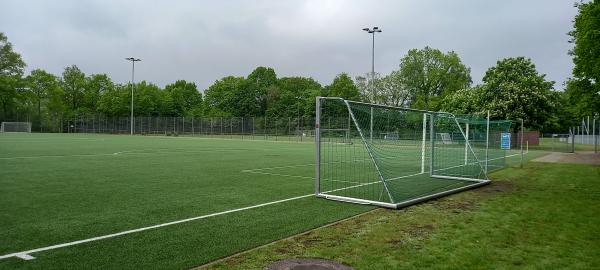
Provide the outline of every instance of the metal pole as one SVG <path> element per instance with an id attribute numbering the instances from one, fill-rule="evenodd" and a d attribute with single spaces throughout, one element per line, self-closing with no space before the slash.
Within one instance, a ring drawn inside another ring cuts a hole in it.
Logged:
<path id="1" fill-rule="evenodd" d="M 370 141 L 372 144 L 373 136 L 373 123 L 374 125 L 373 121 L 374 117 L 373 116 L 374 111 L 372 106 L 371 105 L 370 112 Z"/>
<path id="2" fill-rule="evenodd" d="M 485 160 L 485 172 L 487 176 L 488 170 L 488 163 L 489 155 L 488 157 L 489 143 L 489 139 L 490 121 L 490 113 L 488 109 L 487 113 L 486 130 L 486 141 Z M 468 137 L 468 132 L 467 134 L 467 139 Z M 467 128 L 468 130 L 468 126 L 467 124 Z"/>
<path id="3" fill-rule="evenodd" d="M 132 62 L 132 70 L 131 89 L 131 103 L 130 107 L 131 111 L 130 119 L 130 131 L 131 135 L 133 135 L 134 125 L 133 113 L 134 107 L 133 108 L 134 92 L 134 80 L 135 62 L 137 61 L 141 61 L 141 59 L 133 58 L 134 57 L 130 57 L 125 59 Z"/>
<path id="4" fill-rule="evenodd" d="M 427 114 L 423 113 L 422 133 L 422 137 L 421 154 L 421 173 L 425 173 L 425 164 L 426 146 L 426 135 L 427 125 L 426 127 L 427 121 Z"/>
<path id="5" fill-rule="evenodd" d="M 468 148 L 467 143 L 465 143 L 464 156 L 464 164 L 467 165 L 468 163 Z M 466 134 L 465 141 L 468 142 L 469 138 L 470 131 L 469 130 L 469 123 L 466 123 L 466 130 L 465 128 Z M 488 132 L 489 130 L 489 114 L 488 116 L 487 124 L 488 126 Z M 487 138 L 486 139 L 487 141 Z M 487 161 L 487 158 L 486 159 Z M 487 167 L 486 168 L 487 170 Z"/>
<path id="6" fill-rule="evenodd" d="M 430 173 L 430 176 L 434 175 L 434 150 L 435 146 L 434 139 L 435 141 L 434 130 L 434 126 L 435 116 L 433 113 L 429 115 L 430 126 L 429 124 L 430 132 L 430 159 L 429 161 L 430 165 L 429 169 Z"/>
<path id="7" fill-rule="evenodd" d="M 593 122 L 593 129 L 594 145 L 594 150 L 595 148 L 594 152 L 597 153 L 597 149 L 598 143 L 596 129 L 596 119 L 597 121 L 596 117 L 594 117 Z"/>
<path id="8" fill-rule="evenodd" d="M 523 154 L 524 156 L 523 148 L 524 130 L 524 122 L 522 118 L 521 120 L 521 128 L 520 145 L 520 166 L 522 169 L 523 165 Z"/>
<path id="9" fill-rule="evenodd" d="M 374 70 L 374 59 L 375 51 L 374 53 L 375 47 L 375 33 L 383 31 L 377 27 L 373 27 L 372 29 L 368 28 L 363 28 L 362 30 L 372 34 L 372 61 L 371 78 L 370 85 L 372 93 L 372 102 L 377 104 L 376 99 L 376 90 L 374 86 L 374 79 L 375 75 Z"/>
<path id="10" fill-rule="evenodd" d="M 375 31 L 373 31 L 372 34 L 372 62 L 371 79 L 371 83 L 373 98 L 373 102 L 376 103 L 376 91 L 374 83 L 374 74 L 375 76 L 374 69 L 374 58 L 375 40 Z"/>
<path id="11" fill-rule="evenodd" d="M 316 96 L 316 106 L 315 129 L 315 135 L 316 153 L 315 176 L 315 195 L 318 195 L 320 192 L 320 116 L 321 106 L 320 102 L 321 100 L 319 95 L 317 98 Z"/>
<path id="12" fill-rule="evenodd" d="M 590 117 L 588 114 L 588 117 L 586 127 L 586 140 L 587 144 L 591 144 L 589 138 L 590 133 L 589 131 Z"/>
<path id="13" fill-rule="evenodd" d="M 134 127 L 133 118 L 133 113 L 134 107 L 133 109 L 134 95 L 134 75 L 135 65 L 135 61 L 132 61 L 132 70 L 131 95 L 131 103 L 130 107 L 131 111 L 130 120 L 131 118 L 130 125 L 131 123 L 130 132 L 132 136 L 133 134 L 133 125 Z"/>

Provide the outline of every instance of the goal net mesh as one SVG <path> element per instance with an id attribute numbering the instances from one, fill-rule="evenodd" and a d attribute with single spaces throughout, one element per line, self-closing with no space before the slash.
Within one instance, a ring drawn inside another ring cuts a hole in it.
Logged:
<path id="1" fill-rule="evenodd" d="M 414 110 L 354 102 L 333 98 L 318 99 L 318 153 L 317 196 L 361 203 L 383 202 L 387 206 L 393 207 L 404 203 L 487 182 L 485 163 L 485 146 L 486 125 L 477 124 L 467 132 L 464 128 L 471 123 L 471 119 L 460 119 L 450 114 Z"/>
<path id="2" fill-rule="evenodd" d="M 0 126 L 0 132 L 31 132 L 31 123 L 29 122 L 2 122 Z"/>

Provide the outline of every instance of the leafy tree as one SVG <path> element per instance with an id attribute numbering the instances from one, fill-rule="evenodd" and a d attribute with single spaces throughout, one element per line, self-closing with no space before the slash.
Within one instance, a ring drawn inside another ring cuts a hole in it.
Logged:
<path id="1" fill-rule="evenodd" d="M 173 104 L 174 109 L 177 115 L 200 116 L 202 113 L 202 95 L 197 89 L 196 84 L 191 82 L 187 82 L 184 80 L 177 80 L 174 84 L 170 84 L 165 87 L 165 91 L 166 91 L 170 94 Z"/>
<path id="2" fill-rule="evenodd" d="M 485 101 L 484 99 L 483 101 L 485 88 L 483 85 L 478 85 L 474 87 L 462 89 L 444 97 L 441 107 L 442 111 L 450 112 L 460 114 L 475 114 L 481 116 L 485 116 L 486 114 L 485 109 L 483 108 Z"/>
<path id="3" fill-rule="evenodd" d="M 350 100 L 356 100 L 356 101 L 360 100 L 360 94 L 359 90 L 352 79 L 345 73 L 341 73 L 334 78 L 333 83 L 325 87 L 324 92 L 326 96 L 332 96 L 339 97 Z"/>
<path id="4" fill-rule="evenodd" d="M 114 87 L 110 88 L 103 92 L 98 102 L 98 110 L 105 115 L 114 117 L 115 116 L 125 116 L 129 115 L 130 101 L 130 85 L 115 85 Z"/>
<path id="5" fill-rule="evenodd" d="M 445 96 L 461 89 L 468 88 L 472 81 L 470 75 L 470 68 L 466 67 L 455 52 L 449 52 L 445 54 L 438 50 L 428 47 L 420 50 L 416 49 L 410 50 L 401 60 L 399 72 L 398 76 L 401 78 L 405 91 L 411 94 L 411 99 L 406 102 L 414 107 L 436 110 L 439 108 L 439 100 Z"/>
<path id="6" fill-rule="evenodd" d="M 257 67 L 246 79 L 242 78 L 230 76 L 216 82 L 205 91 L 205 99 L 206 111 L 208 115 L 216 115 L 223 116 L 227 115 L 236 116 L 260 116 L 264 115 L 267 109 L 268 93 L 277 93 L 277 78 L 273 68 Z"/>
<path id="7" fill-rule="evenodd" d="M 554 109 L 558 101 L 558 95 L 552 91 L 554 82 L 545 80 L 545 75 L 539 75 L 532 61 L 523 57 L 509 58 L 498 61 L 497 65 L 487 70 L 483 80 L 483 84 L 472 89 L 462 89 L 444 99 L 444 109 L 452 112 L 463 113 L 472 113 L 484 115 L 488 109 L 492 118 L 499 119 L 523 119 L 526 126 L 539 129 L 552 120 Z"/>
<path id="8" fill-rule="evenodd" d="M 66 67 L 62 75 L 62 88 L 64 89 L 66 101 L 72 112 L 76 112 L 82 104 L 86 83 L 85 74 L 75 65 L 69 66 L 71 67 Z"/>
<path id="9" fill-rule="evenodd" d="M 267 110 L 267 93 L 270 91 L 276 91 L 272 87 L 276 87 L 277 79 L 275 71 L 271 68 L 265 67 L 258 67 L 250 73 L 246 79 L 245 86 L 241 88 L 235 97 L 237 101 L 238 111 L 234 116 L 253 116 L 264 115 Z"/>
<path id="10" fill-rule="evenodd" d="M 569 52 L 573 57 L 573 61 L 575 65 L 573 71 L 574 78 L 568 81 L 566 89 L 567 97 L 573 112 L 578 118 L 600 113 L 600 11 L 600 1 L 591 1 L 589 2 L 576 4 L 579 12 L 574 21 L 574 29 L 569 34 L 571 38 L 570 42 L 575 44 L 574 48 Z"/>
<path id="11" fill-rule="evenodd" d="M 49 114 L 55 117 L 61 117 L 65 114 L 67 107 L 64 102 L 65 96 L 64 90 L 60 86 L 60 84 L 57 77 L 55 77 L 57 81 L 54 87 L 49 88 L 47 92 L 47 101 L 46 108 Z"/>
<path id="12" fill-rule="evenodd" d="M 102 95 L 107 92 L 113 89 L 114 85 L 110 78 L 105 74 L 94 74 L 86 78 L 85 89 L 84 87 L 83 93 L 82 100 L 83 98 L 82 106 L 86 111 L 91 112 L 97 113 L 99 110 L 99 106 L 98 104 Z"/>
<path id="13" fill-rule="evenodd" d="M 218 80 L 205 91 L 205 100 L 206 114 L 210 116 L 218 116 L 237 115 L 239 112 L 236 107 L 236 102 L 237 100 L 235 96 L 246 84 L 246 80 L 242 77 L 228 76 Z"/>
<path id="14" fill-rule="evenodd" d="M 380 73 L 375 73 L 373 77 L 371 77 L 371 73 L 369 73 L 364 76 L 359 76 L 355 77 L 355 85 L 358 89 L 360 94 L 361 100 L 366 102 L 373 103 L 383 103 L 387 98 L 386 94 L 382 88 L 382 79 Z"/>
<path id="15" fill-rule="evenodd" d="M 37 111 L 37 120 L 41 122 L 42 112 L 42 102 L 44 102 L 55 88 L 58 87 L 58 82 L 57 78 L 53 75 L 43 70 L 39 69 L 36 69 L 30 72 L 32 73 L 26 78 L 28 88 L 27 89 L 28 93 L 28 97 L 35 103 Z"/>
<path id="16" fill-rule="evenodd" d="M 400 71 L 392 71 L 390 74 L 382 78 L 376 86 L 379 90 L 376 92 L 380 93 L 380 102 L 387 105 L 396 106 L 404 106 L 408 104 L 410 100 L 414 99 L 414 93 L 411 93 L 406 86 Z"/>
<path id="17" fill-rule="evenodd" d="M 8 117 L 12 108 L 14 101 L 17 97 L 17 93 L 16 88 L 20 86 L 22 82 L 21 79 L 26 65 L 19 54 L 13 51 L 12 45 L 8 40 L 4 33 L 0 32 L 0 102 L 2 106 L 3 117 Z"/>
<path id="18" fill-rule="evenodd" d="M 277 87 L 270 87 L 267 96 L 269 106 L 266 114 L 270 116 L 297 117 L 305 115 L 309 115 L 314 112 L 315 102 L 315 97 L 321 94 L 321 85 L 311 78 L 299 77 L 287 77 L 278 79 Z"/>
<path id="19" fill-rule="evenodd" d="M 161 94 L 162 90 L 154 84 L 143 81 L 136 84 L 134 88 L 134 116 L 152 116 L 169 115 L 173 116 L 177 114 L 175 110 L 161 111 L 169 108 L 164 106 L 160 103 L 163 102 Z M 130 100 L 130 94 L 128 98 Z"/>

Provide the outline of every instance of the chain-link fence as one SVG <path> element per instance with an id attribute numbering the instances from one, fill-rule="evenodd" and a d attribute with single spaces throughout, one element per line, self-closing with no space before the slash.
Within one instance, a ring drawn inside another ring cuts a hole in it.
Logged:
<path id="1" fill-rule="evenodd" d="M 33 122 L 32 132 L 77 133 L 122 134 L 149 135 L 174 136 L 201 136 L 227 138 L 277 140 L 290 141 L 312 141 L 314 137 L 314 117 L 287 117 L 283 118 L 265 117 L 134 117 L 133 121 L 128 117 L 80 116 L 67 119 L 45 119 L 41 124 Z"/>

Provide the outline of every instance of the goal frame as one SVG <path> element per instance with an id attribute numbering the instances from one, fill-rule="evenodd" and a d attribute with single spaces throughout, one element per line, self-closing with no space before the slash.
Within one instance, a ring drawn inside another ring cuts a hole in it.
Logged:
<path id="1" fill-rule="evenodd" d="M 346 100 L 339 97 L 324 97 L 316 96 L 315 127 L 316 160 L 315 169 L 315 196 L 322 198 L 339 201 L 352 203 L 373 205 L 388 208 L 397 209 L 425 201 L 489 184 L 491 182 L 487 174 L 487 165 L 480 161 L 472 148 L 468 138 L 457 119 L 453 114 L 444 112 L 438 112 L 385 105 Z M 343 102 L 348 110 L 348 113 L 351 121 L 357 122 L 356 118 L 349 104 L 361 104 L 371 106 L 370 132 L 368 137 L 364 134 L 362 129 L 357 125 L 356 126 L 361 142 L 367 151 L 381 182 L 391 201 L 390 203 L 386 202 L 328 194 L 333 191 L 321 191 L 321 103 L 325 100 L 337 100 Z M 464 186 L 413 198 L 401 201 L 395 201 L 389 190 L 387 183 L 369 148 L 367 140 L 373 140 L 373 107 L 423 113 L 423 124 L 421 166 L 421 174 L 426 173 L 424 169 L 425 162 L 426 140 L 427 128 L 430 137 L 429 144 L 430 148 L 429 169 L 428 175 L 433 178 L 468 181 L 470 184 Z M 436 174 L 434 170 L 435 137 L 434 118 L 439 115 L 446 115 L 453 118 L 465 141 L 465 158 L 468 152 L 472 154 L 483 173 L 483 179 L 464 177 L 460 177 Z M 485 154 L 487 158 L 488 147 L 486 142 Z M 489 140 L 489 128 L 486 135 L 486 140 Z M 489 114 L 487 120 L 489 126 Z"/>
<path id="2" fill-rule="evenodd" d="M 32 126 L 31 122 L 2 122 L 0 125 L 0 133 L 31 133 Z M 6 124 L 13 124 L 26 125 L 26 131 L 6 131 Z"/>

